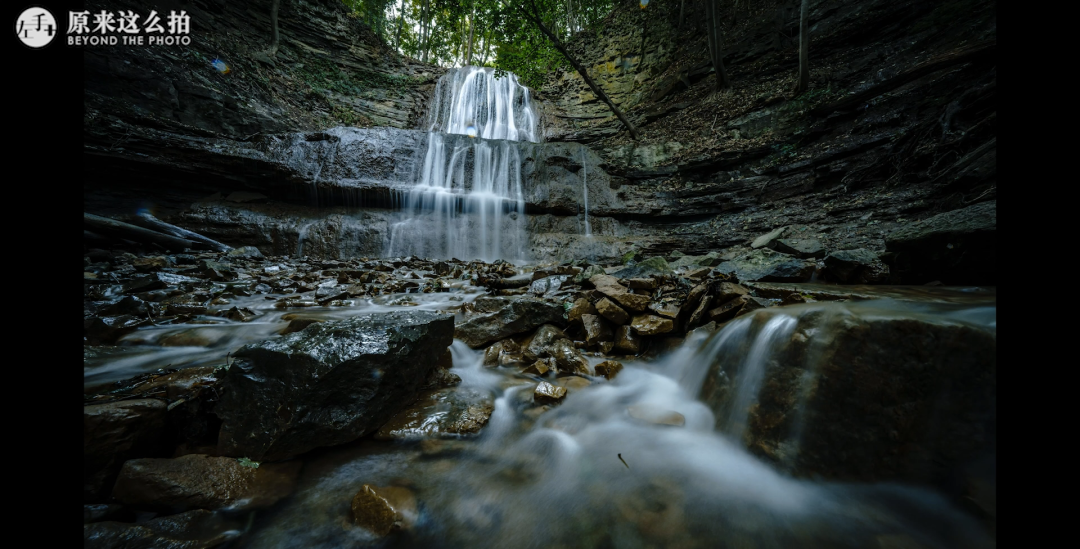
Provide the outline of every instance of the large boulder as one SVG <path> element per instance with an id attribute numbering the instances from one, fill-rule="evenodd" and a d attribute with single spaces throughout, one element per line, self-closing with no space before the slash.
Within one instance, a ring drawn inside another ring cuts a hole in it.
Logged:
<path id="1" fill-rule="evenodd" d="M 148 398 L 127 400 L 84 406 L 84 500 L 95 501 L 107 495 L 122 465 L 126 460 L 139 457 L 157 456 L 162 450 L 163 434 L 166 423 L 166 401 Z"/>
<path id="2" fill-rule="evenodd" d="M 624 308 L 637 313 L 645 312 L 650 302 L 649 295 L 635 294 L 631 293 L 629 289 L 619 283 L 615 276 L 607 275 L 595 275 L 588 280 L 595 286 L 597 291 L 611 299 Z"/>
<path id="3" fill-rule="evenodd" d="M 499 308 L 490 312 L 484 312 L 472 316 L 456 326 L 454 336 L 474 349 L 510 336 L 530 331 L 544 324 L 566 325 L 563 306 L 536 299 L 525 298 L 501 303 Z"/>
<path id="4" fill-rule="evenodd" d="M 884 258 L 900 282 L 906 284 L 924 284 L 931 281 L 938 280 L 948 285 L 996 285 L 996 200 L 940 214 L 901 228 L 886 237 L 886 254 Z"/>
<path id="5" fill-rule="evenodd" d="M 222 420 L 219 442 L 220 454 L 262 461 L 283 460 L 318 447 L 345 443 L 376 430 L 400 409 L 414 400 L 426 377 L 452 342 L 454 323 L 452 316 L 431 311 L 398 311 L 360 315 L 346 320 L 313 324 L 303 331 L 245 346 L 234 354 L 235 359 L 224 380 L 221 399 L 216 411 Z"/>
<path id="6" fill-rule="evenodd" d="M 722 263 L 715 268 L 714 272 L 727 275 L 734 275 L 740 282 L 753 281 L 767 281 L 800 282 L 809 280 L 814 270 L 815 264 L 767 249 L 755 249 Z"/>
<path id="7" fill-rule="evenodd" d="M 766 309 L 738 322 L 749 323 L 746 332 L 735 331 L 715 353 L 701 392 L 702 401 L 711 406 L 722 429 L 739 434 L 752 452 L 801 476 L 818 476 L 835 480 L 866 482 L 889 481 L 932 484 L 945 491 L 957 489 L 956 480 L 964 480 L 969 467 L 996 454 L 996 334 L 992 324 L 969 314 L 963 322 L 932 319 L 924 314 L 912 315 L 889 313 L 874 304 L 828 303 L 804 306 L 797 319 L 783 309 Z M 764 351 L 755 360 L 731 360 L 732 355 L 752 345 Z M 746 379 L 759 379 L 757 386 L 738 381 Z"/>
<path id="8" fill-rule="evenodd" d="M 242 462 L 235 458 L 190 454 L 173 459 L 144 458 L 125 461 L 113 490 L 113 497 L 126 504 L 155 508 L 187 510 L 196 509 L 215 509 L 246 510 L 268 507 L 292 492 L 301 464 L 298 460 L 281 463 L 256 464 Z"/>
<path id="9" fill-rule="evenodd" d="M 864 248 L 847 250 L 838 250 L 827 255 L 824 259 L 826 276 L 834 281 L 846 283 L 865 284 L 883 283 L 887 282 L 889 271 L 888 267 L 871 251 Z"/>

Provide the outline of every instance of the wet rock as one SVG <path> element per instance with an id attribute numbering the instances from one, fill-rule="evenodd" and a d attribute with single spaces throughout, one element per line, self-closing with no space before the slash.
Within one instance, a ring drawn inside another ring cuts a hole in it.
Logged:
<path id="1" fill-rule="evenodd" d="M 151 381 L 137 386 L 131 390 L 132 394 L 144 394 L 163 393 L 170 402 L 185 398 L 190 398 L 203 387 L 216 384 L 218 380 L 215 375 L 216 366 L 197 366 L 183 369 L 177 372 L 158 376 Z"/>
<path id="2" fill-rule="evenodd" d="M 231 320 L 243 322 L 249 322 L 253 320 L 257 317 L 256 313 L 246 307 L 242 308 L 234 306 L 222 314 L 222 316 Z"/>
<path id="3" fill-rule="evenodd" d="M 531 365 L 522 370 L 521 373 L 529 375 L 544 376 L 549 372 L 554 370 L 550 363 L 551 359 L 539 359 Z"/>
<path id="4" fill-rule="evenodd" d="M 713 296 L 709 295 L 705 295 L 701 300 L 698 306 L 690 316 L 685 326 L 687 329 L 692 328 L 698 325 L 706 318 L 708 310 L 713 301 Z"/>
<path id="5" fill-rule="evenodd" d="M 534 402 L 538 404 L 558 404 L 567 396 L 567 389 L 553 385 L 547 382 L 540 382 L 535 389 L 533 395 Z"/>
<path id="6" fill-rule="evenodd" d="M 883 283 L 887 281 L 889 271 L 887 266 L 879 259 L 876 254 L 866 249 L 860 248 L 858 249 L 834 251 L 824 258 L 825 272 L 829 279 L 840 282 L 860 284 L 877 283 Z"/>
<path id="7" fill-rule="evenodd" d="M 135 331 L 138 327 L 150 324 L 150 320 L 146 318 L 141 318 L 130 315 L 122 315 L 113 317 L 94 317 L 84 320 L 84 343 L 91 345 L 111 345 L 123 336 Z"/>
<path id="8" fill-rule="evenodd" d="M 118 301 L 100 308 L 97 313 L 102 316 L 109 316 L 130 315 L 138 317 L 145 317 L 148 313 L 149 309 L 149 305 L 145 302 L 137 297 L 131 296 L 126 296 Z"/>
<path id="9" fill-rule="evenodd" d="M 378 487 L 365 483 L 354 497 L 351 504 L 351 510 L 355 523 L 379 536 L 385 536 L 391 533 L 413 527 L 419 516 L 417 501 L 415 495 L 408 488 L 393 486 Z"/>
<path id="10" fill-rule="evenodd" d="M 526 360 L 532 360 L 551 356 L 551 347 L 553 343 L 559 340 L 569 340 L 564 332 L 558 328 L 549 324 L 545 324 L 539 328 L 523 342 L 523 355 Z"/>
<path id="11" fill-rule="evenodd" d="M 661 317 L 654 315 L 639 315 L 632 318 L 631 325 L 637 334 L 645 336 L 656 335 L 671 332 L 674 328 L 674 323 L 671 319 Z"/>
<path id="12" fill-rule="evenodd" d="M 601 353 L 606 354 L 611 353 L 615 345 L 614 341 L 601 341 L 599 345 L 599 349 Z"/>
<path id="13" fill-rule="evenodd" d="M 687 272 L 685 275 L 686 278 L 698 280 L 708 277 L 711 272 L 712 272 L 712 268 L 708 267 L 702 267 Z"/>
<path id="14" fill-rule="evenodd" d="M 575 300 L 567 314 L 569 323 L 573 324 L 581 322 L 581 316 L 585 314 L 596 315 L 598 312 L 595 306 L 586 298 L 580 298 Z"/>
<path id="15" fill-rule="evenodd" d="M 614 350 L 621 353 L 635 355 L 641 351 L 642 344 L 641 339 L 635 332 L 633 326 L 625 325 L 617 328 L 615 332 Z"/>
<path id="16" fill-rule="evenodd" d="M 673 269 L 704 267 L 714 267 L 722 261 L 719 254 L 715 252 L 711 252 L 703 256 L 681 256 L 669 265 Z"/>
<path id="17" fill-rule="evenodd" d="M 536 281 L 546 277 L 558 276 L 561 275 L 571 277 L 583 272 L 580 267 L 562 265 L 543 269 L 539 269 L 533 272 L 531 280 Z"/>
<path id="18" fill-rule="evenodd" d="M 666 303 L 650 303 L 649 310 L 661 316 L 674 319 L 677 318 L 680 311 L 679 304 L 672 302 Z"/>
<path id="19" fill-rule="evenodd" d="M 755 249 L 767 247 L 776 239 L 783 235 L 787 227 L 785 226 L 773 230 L 766 234 L 760 236 L 751 243 L 751 248 Z"/>
<path id="20" fill-rule="evenodd" d="M 423 381 L 452 341 L 453 317 L 430 311 L 398 311 L 387 313 L 365 314 L 345 320 L 315 324 L 300 332 L 245 346 L 234 354 L 235 359 L 222 384 L 221 399 L 216 410 L 222 421 L 219 445 L 221 454 L 263 461 L 286 459 L 318 447 L 348 442 L 375 430 L 415 397 Z"/>
<path id="21" fill-rule="evenodd" d="M 666 275 L 674 272 L 663 257 L 655 256 L 612 273 L 617 278 L 627 279 Z"/>
<path id="22" fill-rule="evenodd" d="M 258 248 L 251 246 L 242 246 L 244 247 L 235 248 L 226 253 L 226 257 L 233 258 L 261 259 L 265 258 Z"/>
<path id="23" fill-rule="evenodd" d="M 558 375 L 567 375 L 571 374 L 586 375 L 592 375 L 588 362 L 574 345 L 572 341 L 568 339 L 560 339 L 553 342 L 547 349 L 547 353 L 550 357 L 554 366 L 557 370 Z"/>
<path id="24" fill-rule="evenodd" d="M 569 277 L 569 275 L 557 275 L 534 280 L 529 287 L 529 292 L 538 296 L 548 296 L 553 294 L 558 291 Z"/>
<path id="25" fill-rule="evenodd" d="M 326 287 L 320 287 L 316 289 L 315 299 L 318 304 L 325 304 L 334 300 L 346 299 L 348 295 L 347 289 L 336 286 L 328 286 Z"/>
<path id="26" fill-rule="evenodd" d="M 489 368 L 500 366 L 511 366 L 522 361 L 522 350 L 519 345 L 510 339 L 506 339 L 493 344 L 486 349 L 484 354 L 483 365 Z"/>
<path id="27" fill-rule="evenodd" d="M 532 330 L 544 324 L 564 324 L 564 308 L 560 305 L 529 298 L 512 300 L 495 311 L 474 315 L 455 327 L 455 337 L 461 340 L 474 349 L 489 343 Z M 476 298 L 476 304 L 477 308 L 482 306 L 481 298 Z"/>
<path id="28" fill-rule="evenodd" d="M 555 383 L 557 386 L 566 389 L 568 394 L 584 389 L 592 385 L 592 382 L 587 378 L 579 376 L 567 376 L 556 379 Z"/>
<path id="29" fill-rule="evenodd" d="M 772 462 L 784 461 L 797 476 L 819 475 L 828 479 L 855 482 L 903 482 L 931 484 L 946 492 L 957 489 L 948 479 L 963 478 L 964 467 L 984 457 L 996 455 L 996 336 L 993 330 L 966 324 L 928 320 L 920 315 L 882 315 L 879 308 L 863 309 L 845 304 L 816 305 L 819 314 L 800 314 L 792 336 L 776 342 L 767 349 L 761 388 L 747 417 L 744 440 L 752 452 Z M 740 365 L 713 362 L 700 395 L 723 423 L 736 391 L 730 386 Z M 798 453 L 783 452 L 797 442 Z"/>
<path id="30" fill-rule="evenodd" d="M 222 339 L 225 335 L 222 331 L 212 328 L 191 328 L 166 335 L 160 338 L 157 343 L 164 347 L 207 347 Z"/>
<path id="31" fill-rule="evenodd" d="M 741 296 L 749 295 L 749 289 L 741 285 L 728 282 L 721 282 L 717 289 L 715 303 L 723 303 Z"/>
<path id="32" fill-rule="evenodd" d="M 151 256 L 147 257 L 139 257 L 132 261 L 132 265 L 138 272 L 148 272 L 160 270 L 169 266 L 169 260 L 164 256 Z"/>
<path id="33" fill-rule="evenodd" d="M 441 366 L 437 366 L 432 369 L 421 388 L 426 390 L 453 387 L 459 385 L 462 381 L 458 375 L 451 372 L 446 368 Z"/>
<path id="34" fill-rule="evenodd" d="M 743 306 L 738 311 L 735 316 L 738 317 L 756 310 L 772 306 L 774 304 L 768 300 L 752 296 L 744 296 L 739 299 L 743 299 Z"/>
<path id="35" fill-rule="evenodd" d="M 113 497 L 126 504 L 166 509 L 214 509 L 246 510 L 269 507 L 292 492 L 302 463 L 298 461 L 279 463 L 262 463 L 257 467 L 245 466 L 235 458 L 190 454 L 173 459 L 146 458 L 129 460 L 124 463 L 113 490 Z"/>
<path id="36" fill-rule="evenodd" d="M 617 305 L 610 299 L 606 297 L 597 302 L 596 309 L 599 314 L 616 325 L 624 325 L 630 322 L 630 315 L 623 309 Z"/>
<path id="37" fill-rule="evenodd" d="M 783 298 L 780 304 L 781 306 L 785 306 L 789 305 L 806 303 L 808 301 L 803 296 L 795 292 L 792 292 Z"/>
<path id="38" fill-rule="evenodd" d="M 802 238 L 798 239 L 789 238 L 774 240 L 772 248 L 776 251 L 804 259 L 809 258 L 823 258 L 826 254 L 826 250 L 818 240 Z"/>
<path id="39" fill-rule="evenodd" d="M 452 437 L 478 433 L 488 421 L 494 409 L 494 404 L 490 395 L 473 389 L 455 387 L 422 392 L 416 402 L 395 414 L 375 432 L 374 438 L 378 440 L 392 440 L 447 436 Z"/>
<path id="40" fill-rule="evenodd" d="M 722 263 L 716 267 L 715 272 L 720 274 L 733 275 L 740 281 L 775 281 L 798 282 L 809 280 L 815 264 L 767 249 L 757 249 L 740 255 L 734 259 Z"/>
<path id="41" fill-rule="evenodd" d="M 84 516 L 84 524 L 106 520 L 119 519 L 125 515 L 129 514 L 125 512 L 126 508 L 122 505 L 116 504 L 83 504 Z M 134 519 L 134 515 L 130 514 L 132 519 Z"/>
<path id="42" fill-rule="evenodd" d="M 582 282 L 589 281 L 593 276 L 606 274 L 604 268 L 597 265 L 590 265 L 583 271 L 573 277 L 572 281 L 576 284 L 581 284 Z"/>
<path id="43" fill-rule="evenodd" d="M 123 462 L 131 458 L 153 456 L 163 451 L 162 443 L 166 417 L 166 401 L 157 399 L 134 399 L 84 406 L 84 443 L 83 456 L 84 478 L 84 500 L 93 501 L 102 497 L 108 492 Z"/>
<path id="44" fill-rule="evenodd" d="M 623 307 L 633 312 L 644 312 L 647 308 L 650 300 L 648 296 L 637 294 L 631 294 L 627 288 L 618 283 L 618 279 L 610 275 L 596 275 L 589 279 L 599 292 L 610 298 Z"/>
<path id="45" fill-rule="evenodd" d="M 613 340 L 613 331 L 610 325 L 601 317 L 597 315 L 587 315 L 582 315 L 582 320 L 586 335 L 586 344 L 591 347 L 596 346 L 602 341 L 609 341 Z"/>
<path id="46" fill-rule="evenodd" d="M 657 283 L 655 278 L 631 278 L 627 280 L 627 284 L 630 289 L 643 290 L 655 290 L 657 287 Z"/>
<path id="47" fill-rule="evenodd" d="M 886 236 L 886 262 L 902 284 L 923 284 L 937 279 L 948 285 L 996 285 L 996 199 L 936 215 L 903 227 Z"/>
<path id="48" fill-rule="evenodd" d="M 319 317 L 291 313 L 282 316 L 282 320 L 288 320 L 289 324 L 279 332 L 283 336 L 291 333 L 298 332 L 315 323 L 325 322 L 327 319 Z"/>
<path id="49" fill-rule="evenodd" d="M 596 375 L 604 377 L 609 380 L 614 378 L 623 368 L 623 364 L 617 361 L 609 360 L 600 363 L 595 366 Z"/>
<path id="50" fill-rule="evenodd" d="M 155 518 L 147 521 L 134 523 L 108 521 L 85 524 L 83 530 L 84 549 L 203 549 L 221 545 L 240 536 L 243 530 L 243 524 L 207 510 L 194 510 L 183 513 Z"/>
<path id="51" fill-rule="evenodd" d="M 631 417 L 638 420 L 658 425 L 681 426 L 685 426 L 685 417 L 681 414 L 677 412 L 645 404 L 636 404 L 627 407 L 627 414 Z"/>
<path id="52" fill-rule="evenodd" d="M 740 311 L 745 304 L 749 301 L 748 296 L 740 296 L 723 303 L 719 306 L 708 311 L 708 317 L 711 321 L 719 323 L 725 322 L 735 317 Z"/>

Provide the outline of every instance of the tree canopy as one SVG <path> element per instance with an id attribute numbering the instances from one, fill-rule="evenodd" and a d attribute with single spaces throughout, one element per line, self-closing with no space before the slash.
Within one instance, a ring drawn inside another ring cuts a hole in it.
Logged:
<path id="1" fill-rule="evenodd" d="M 557 68 L 569 68 L 568 63 L 534 24 L 524 17 L 519 8 L 524 5 L 533 13 L 538 13 L 545 25 L 564 42 L 577 32 L 593 31 L 617 4 L 619 0 L 342 0 L 389 45 L 405 55 L 442 66 L 461 66 L 471 63 L 468 59 L 470 36 L 472 41 L 472 64 L 515 73 L 523 83 L 535 88 L 540 86 L 548 73 Z"/>

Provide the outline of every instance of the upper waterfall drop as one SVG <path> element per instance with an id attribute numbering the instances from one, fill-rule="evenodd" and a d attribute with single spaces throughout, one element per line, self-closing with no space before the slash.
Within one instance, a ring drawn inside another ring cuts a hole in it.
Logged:
<path id="1" fill-rule="evenodd" d="M 465 67 L 451 70 L 440 79 L 423 125 L 428 132 L 423 162 L 414 178 L 414 185 L 404 194 L 401 220 L 392 224 L 386 255 L 493 260 L 502 259 L 517 262 L 526 261 L 525 194 L 522 182 L 520 142 L 540 142 L 539 116 L 533 107 L 528 88 L 521 85 L 512 73 L 496 79 L 492 68 Z"/>
<path id="2" fill-rule="evenodd" d="M 467 135 L 488 139 L 500 139 L 518 141 L 540 142 L 539 118 L 532 104 L 529 89 L 519 83 L 515 74 L 508 73 L 496 79 L 494 68 L 468 66 L 449 71 L 438 81 L 432 103 L 425 118 L 424 127 L 427 131 Z"/>

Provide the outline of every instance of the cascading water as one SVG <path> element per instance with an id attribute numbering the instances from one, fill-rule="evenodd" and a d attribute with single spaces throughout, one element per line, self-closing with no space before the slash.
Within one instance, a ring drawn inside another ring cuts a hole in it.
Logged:
<path id="1" fill-rule="evenodd" d="M 363 546 L 425 547 L 654 547 L 863 548 L 867 547 L 984 548 L 995 544 L 980 525 L 940 494 L 920 488 L 878 483 L 838 483 L 800 479 L 783 473 L 750 452 L 734 429 L 761 428 L 745 418 L 759 413 L 752 408 L 791 377 L 784 370 L 799 365 L 815 372 L 817 392 L 829 389 L 814 362 L 843 362 L 842 349 L 862 339 L 844 339 L 869 331 L 895 330 L 909 337 L 927 336 L 944 363 L 963 362 L 958 354 L 977 355 L 968 343 L 993 341 L 997 314 L 993 306 L 909 306 L 890 301 L 853 304 L 814 304 L 763 311 L 736 319 L 716 334 L 693 333 L 675 353 L 651 361 L 628 359 L 617 378 L 572 391 L 560 405 L 546 409 L 532 405 L 532 382 L 508 369 L 483 367 L 483 353 L 456 341 L 451 348 L 455 370 L 463 380 L 459 387 L 493 393 L 495 413 L 476 439 L 451 440 L 429 446 L 402 441 L 386 444 L 357 442 L 306 461 L 307 479 L 292 500 L 259 519 L 244 547 L 269 548 Z M 417 524 L 387 542 L 348 522 L 348 501 L 362 484 L 408 486 L 422 503 Z M 678 427 L 642 420 L 631 411 L 637 409 L 668 410 L 685 419 Z M 710 385 L 724 385 L 725 406 L 709 402 Z M 859 355 L 874 355 L 873 348 L 858 344 Z M 917 366 L 919 352 L 912 349 L 907 364 Z M 827 431 L 833 427 L 816 419 L 813 429 Z M 986 353 L 968 361 L 985 367 Z M 710 378 L 718 372 L 729 371 L 730 380 Z M 833 449 L 832 455 L 853 452 L 848 447 Z"/>
<path id="2" fill-rule="evenodd" d="M 471 259 L 524 261 L 526 243 L 524 209 L 525 204 L 521 173 L 521 158 L 516 141 L 539 142 L 538 115 L 531 105 L 529 92 L 512 74 L 496 79 L 492 68 L 464 67 L 449 72 L 440 79 L 424 124 L 429 132 L 423 164 L 413 186 L 404 197 L 402 219 L 392 224 L 387 255 Z"/>

